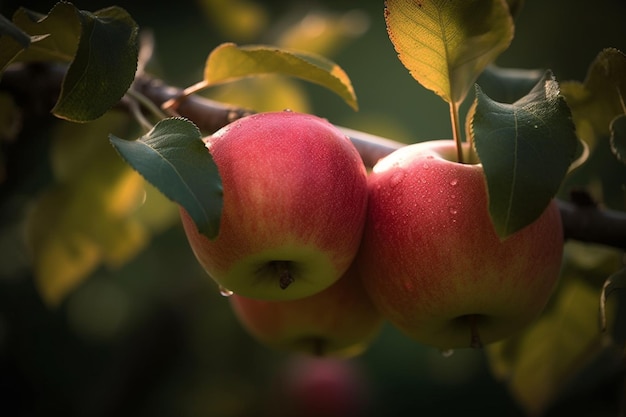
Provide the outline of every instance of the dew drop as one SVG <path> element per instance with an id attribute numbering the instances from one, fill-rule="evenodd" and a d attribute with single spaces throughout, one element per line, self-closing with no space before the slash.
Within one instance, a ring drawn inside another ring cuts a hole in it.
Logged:
<path id="1" fill-rule="evenodd" d="M 426 170 L 430 168 L 430 165 L 426 162 L 424 162 L 422 166 L 424 170 L 425 169 Z"/>
<path id="2" fill-rule="evenodd" d="M 399 185 L 405 177 L 405 173 L 404 172 L 399 170 L 400 171 L 397 171 L 393 174 L 392 175 L 389 181 L 391 187 L 395 187 Z"/>
<path id="3" fill-rule="evenodd" d="M 450 214 L 454 215 L 458 213 L 458 209 L 455 207 L 449 207 L 449 210 Z"/>
<path id="4" fill-rule="evenodd" d="M 454 350 L 452 349 L 445 349 L 440 351 L 441 355 L 445 358 L 449 358 L 454 354 Z"/>
<path id="5" fill-rule="evenodd" d="M 220 286 L 219 289 L 220 295 L 222 295 L 224 297 L 229 297 L 233 295 L 234 293 L 234 292 L 224 287 Z"/>
<path id="6" fill-rule="evenodd" d="M 457 186 L 458 184 L 458 179 L 453 179 L 450 181 L 450 185 L 453 186 Z"/>

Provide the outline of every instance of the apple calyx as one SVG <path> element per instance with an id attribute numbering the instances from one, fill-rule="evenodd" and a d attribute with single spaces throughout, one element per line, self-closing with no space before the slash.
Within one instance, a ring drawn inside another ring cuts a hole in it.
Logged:
<path id="1" fill-rule="evenodd" d="M 291 261 L 271 261 L 270 264 L 276 271 L 278 273 L 279 281 L 279 285 L 282 290 L 287 289 L 295 280 L 295 279 L 291 272 L 290 267 Z"/>
<path id="2" fill-rule="evenodd" d="M 470 314 L 472 315 L 467 316 L 467 321 L 469 322 L 470 332 L 470 347 L 475 349 L 479 349 L 483 347 L 482 341 L 481 341 L 477 323 L 479 316 L 475 314 Z"/>

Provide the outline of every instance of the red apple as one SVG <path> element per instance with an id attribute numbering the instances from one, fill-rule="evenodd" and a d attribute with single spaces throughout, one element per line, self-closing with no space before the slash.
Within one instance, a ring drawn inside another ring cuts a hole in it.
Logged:
<path id="1" fill-rule="evenodd" d="M 267 301 L 248 298 L 234 294 L 229 299 L 238 319 L 251 335 L 266 346 L 279 350 L 305 353 L 318 356 L 335 356 L 348 357 L 362 353 L 377 334 L 382 324 L 382 318 L 372 303 L 361 283 L 356 270 L 353 266 L 333 285 L 314 295 L 297 300 L 279 301 Z"/>
<path id="2" fill-rule="evenodd" d="M 181 218 L 190 244 L 201 265 L 221 287 L 248 297 L 273 300 L 297 299 L 317 293 L 335 282 L 349 267 L 358 249 L 365 221 L 367 198 L 366 170 L 356 149 L 345 135 L 326 120 L 312 115 L 284 111 L 257 114 L 240 119 L 221 129 L 206 139 L 206 145 L 216 164 L 223 184 L 223 205 L 218 236 L 212 240 L 201 234 L 186 211 L 181 207 Z"/>
<path id="3" fill-rule="evenodd" d="M 368 412 L 373 403 L 371 399 L 373 392 L 368 376 L 358 365 L 355 361 L 336 358 L 316 358 L 308 356 L 295 355 L 289 358 L 279 370 L 276 379 L 269 392 L 267 415 L 275 417 L 362 417 L 373 414 Z"/>
<path id="4" fill-rule="evenodd" d="M 463 164 L 455 162 L 456 150 L 454 141 L 442 140 L 409 145 L 380 160 L 373 169 L 368 182 L 370 193 L 368 214 L 361 252 L 357 259 L 365 287 L 383 316 L 403 332 L 420 342 L 443 349 L 474 346 L 490 343 L 510 336 L 526 326 L 538 316 L 546 304 L 559 277 L 563 246 L 562 224 L 557 206 L 553 201 L 535 222 L 504 240 L 497 236 L 488 211 L 488 200 L 483 170 L 481 164 Z"/>

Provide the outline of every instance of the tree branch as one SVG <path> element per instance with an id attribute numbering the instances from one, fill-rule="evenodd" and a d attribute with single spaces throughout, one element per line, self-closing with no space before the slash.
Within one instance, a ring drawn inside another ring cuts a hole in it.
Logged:
<path id="1" fill-rule="evenodd" d="M 196 124 L 205 134 L 209 134 L 241 117 L 255 113 L 251 110 L 231 106 L 195 95 L 184 97 L 183 89 L 167 85 L 145 74 L 139 74 L 132 87 L 136 92 L 143 95 L 160 108 L 168 101 L 175 100 L 177 104 L 171 108 L 169 113 L 187 118 Z M 558 200 L 563 223 L 565 238 L 590 243 L 600 244 L 626 250 L 626 212 L 604 209 L 595 205 L 581 204 L 562 200 Z M 25 96 L 29 105 L 33 105 L 34 98 L 39 96 L 39 102 L 33 106 L 39 111 L 43 102 L 47 105 L 54 102 L 55 97 L 49 97 L 58 93 L 64 74 L 64 68 L 50 64 L 44 72 L 38 64 L 36 89 L 32 91 L 32 67 L 26 66 L 7 67 L 0 84 L 1 89 Z M 351 140 L 360 154 L 366 166 L 372 167 L 377 161 L 405 144 L 356 130 L 338 126 Z M 48 88 L 42 89 L 43 84 Z"/>

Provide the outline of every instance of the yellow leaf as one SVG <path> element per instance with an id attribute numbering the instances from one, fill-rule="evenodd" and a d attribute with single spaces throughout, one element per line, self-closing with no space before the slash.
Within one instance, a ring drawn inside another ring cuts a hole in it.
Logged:
<path id="1" fill-rule="evenodd" d="M 539 415 L 557 399 L 567 383 L 578 374 L 607 347 L 605 336 L 600 330 L 598 318 L 599 298 L 599 291 L 578 278 L 571 278 L 562 283 L 550 309 L 531 327 L 517 337 L 489 346 L 487 351 L 493 373 L 498 378 L 506 382 L 513 396 L 530 415 Z"/>
<path id="2" fill-rule="evenodd" d="M 342 68 L 335 63 L 319 55 L 307 52 L 290 50 L 272 46 L 259 45 L 239 46 L 232 43 L 224 43 L 213 50 L 207 59 L 204 71 L 204 87 L 232 81 L 247 77 L 268 74 L 280 74 L 296 77 L 325 87 L 336 93 L 349 105 L 356 110 L 358 107 L 355 93 L 349 78 Z"/>
<path id="3" fill-rule="evenodd" d="M 141 203 L 144 194 L 143 179 L 119 158 L 112 147 L 105 141 L 92 141 L 99 152 L 90 152 L 91 156 L 82 169 L 75 171 L 71 177 L 47 190 L 35 204 L 28 220 L 27 236 L 32 252 L 37 286 L 43 299 L 50 305 L 56 305 L 98 266 L 103 262 L 110 267 L 118 267 L 133 257 L 147 243 L 148 231 L 139 221 L 130 217 Z"/>
<path id="4" fill-rule="evenodd" d="M 626 55 L 617 49 L 607 48 L 600 52 L 590 65 L 584 83 L 576 81 L 569 81 L 561 83 L 561 91 L 571 109 L 573 118 L 576 125 L 579 137 L 584 140 L 592 149 L 599 138 L 608 137 L 610 133 L 609 128 L 614 118 L 621 115 L 626 111 L 624 107 L 624 97 L 626 93 Z"/>
<path id="5" fill-rule="evenodd" d="M 482 70 L 510 45 L 514 32 L 514 25 L 507 3 L 503 0 L 465 0 L 461 1 L 439 0 L 386 0 L 385 18 L 389 37 L 395 48 L 401 61 L 415 79 L 426 88 L 433 91 L 449 103 L 461 103 Z"/>

